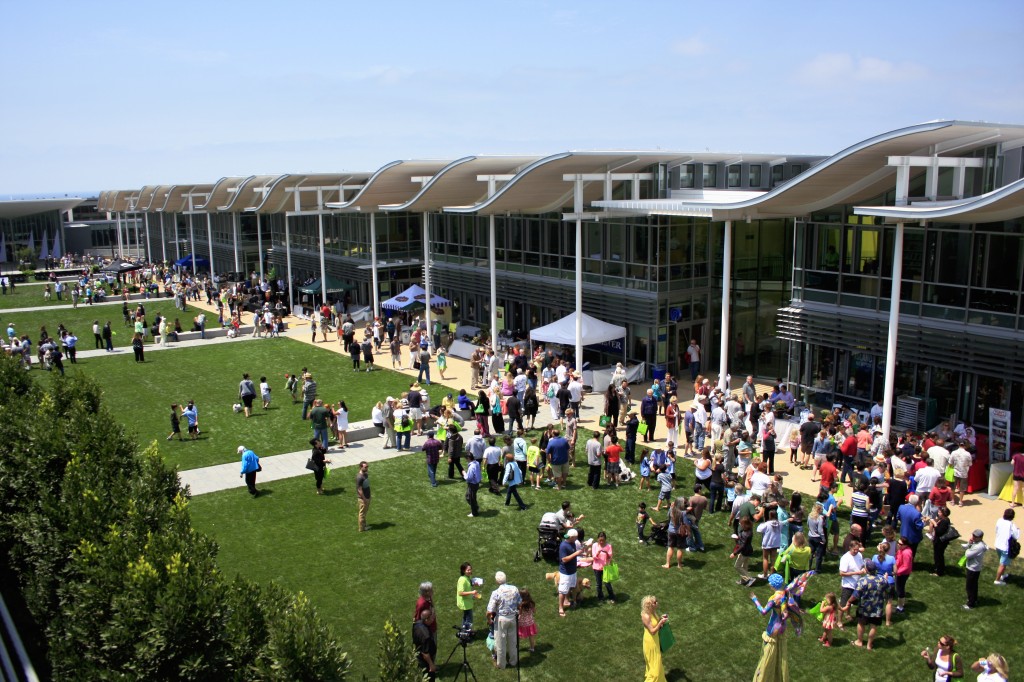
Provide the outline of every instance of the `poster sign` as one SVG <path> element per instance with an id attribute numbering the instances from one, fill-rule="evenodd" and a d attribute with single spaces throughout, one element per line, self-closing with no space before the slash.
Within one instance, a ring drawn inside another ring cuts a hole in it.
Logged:
<path id="1" fill-rule="evenodd" d="M 989 456 L 991 462 L 1001 462 L 1009 460 L 1010 435 L 1009 428 L 1011 421 L 1011 411 L 994 408 L 989 408 Z"/>
<path id="2" fill-rule="evenodd" d="M 498 331 L 503 331 L 505 328 L 504 310 L 504 306 L 496 306 L 495 310 L 496 314 L 496 326 Z"/>

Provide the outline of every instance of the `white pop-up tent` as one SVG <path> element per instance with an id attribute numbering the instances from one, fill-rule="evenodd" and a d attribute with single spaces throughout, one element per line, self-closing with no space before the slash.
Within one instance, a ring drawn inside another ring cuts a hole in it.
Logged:
<path id="1" fill-rule="evenodd" d="M 530 334 L 532 343 L 541 342 L 555 343 L 571 346 L 576 344 L 576 311 L 569 315 L 548 325 L 532 330 Z M 582 345 L 591 345 L 624 338 L 626 334 L 626 328 L 601 321 L 584 313 L 582 317 Z"/>

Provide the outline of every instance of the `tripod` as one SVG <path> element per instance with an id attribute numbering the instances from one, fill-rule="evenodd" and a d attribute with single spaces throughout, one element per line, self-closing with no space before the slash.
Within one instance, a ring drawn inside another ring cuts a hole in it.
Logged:
<path id="1" fill-rule="evenodd" d="M 470 641 L 459 638 L 455 646 L 446 660 L 443 665 L 447 665 L 454 655 L 457 649 L 461 646 L 462 650 L 462 656 L 463 660 L 460 669 L 453 678 L 453 682 L 457 681 L 461 675 L 464 681 L 467 682 L 471 676 L 473 681 L 478 682 L 475 674 L 468 660 L 467 653 L 467 648 Z"/>

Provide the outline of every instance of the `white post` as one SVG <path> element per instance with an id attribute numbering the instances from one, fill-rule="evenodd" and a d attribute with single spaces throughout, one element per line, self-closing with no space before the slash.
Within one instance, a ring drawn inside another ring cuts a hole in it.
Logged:
<path id="1" fill-rule="evenodd" d="M 318 216 L 319 238 L 319 251 L 321 279 L 322 305 L 326 305 L 327 301 L 327 290 L 325 260 L 324 237 L 323 215 L 324 217 L 322 194 L 322 190 L 318 190 Z"/>
<path id="2" fill-rule="evenodd" d="M 123 245 L 121 229 L 121 212 L 115 212 L 116 225 L 117 229 L 117 237 L 118 257 L 123 257 Z"/>
<path id="3" fill-rule="evenodd" d="M 495 227 L 496 218 L 492 213 L 489 217 L 489 267 L 490 289 L 490 316 L 492 347 L 497 354 L 497 342 L 497 297 L 496 274 L 496 225 Z"/>
<path id="4" fill-rule="evenodd" d="M 721 326 L 720 331 L 720 353 L 719 386 L 724 392 L 726 389 L 726 378 L 728 374 L 729 324 L 731 289 L 732 253 L 732 220 L 726 220 L 724 230 L 724 237 L 722 299 Z"/>
<path id="5" fill-rule="evenodd" d="M 370 212 L 370 217 L 369 226 L 371 254 L 371 279 L 373 314 L 375 318 L 379 317 L 381 313 L 380 306 L 379 281 L 377 258 L 377 250 L 375 220 L 375 213 Z"/>
<path id="6" fill-rule="evenodd" d="M 260 281 L 262 282 L 265 277 L 263 261 L 264 257 L 264 253 L 262 243 L 262 233 L 260 216 L 257 213 L 257 240 L 258 250 L 259 272 Z"/>
<path id="7" fill-rule="evenodd" d="M 893 253 L 892 277 L 886 358 L 882 424 L 883 437 L 888 440 L 890 432 L 892 419 L 894 386 L 896 371 L 896 359 L 901 290 L 904 231 L 904 222 L 897 222 Z"/>
<path id="8" fill-rule="evenodd" d="M 429 256 L 429 213 L 423 212 L 423 233 L 422 237 L 423 241 L 424 271 L 425 310 L 426 337 L 428 340 L 428 344 L 432 344 L 431 302 L 432 296 L 430 281 Z"/>
<path id="9" fill-rule="evenodd" d="M 181 258 L 180 249 L 180 238 L 179 227 L 177 219 L 180 213 L 176 214 L 172 213 L 173 224 L 174 228 L 174 238 L 175 260 L 179 260 Z"/>
<path id="10" fill-rule="evenodd" d="M 137 212 L 133 211 L 133 216 L 132 221 L 134 229 L 135 237 L 135 248 L 134 257 L 137 258 L 141 255 L 141 241 L 139 235 L 139 224 L 137 218 Z"/>
<path id="11" fill-rule="evenodd" d="M 207 220 L 209 256 L 210 266 L 210 279 L 211 283 L 214 283 L 215 272 L 212 230 L 212 220 L 211 215 L 208 211 L 206 214 Z"/>
<path id="12" fill-rule="evenodd" d="M 151 244 L 150 235 L 150 229 L 148 221 L 148 211 L 144 215 L 145 227 L 146 245 L 147 261 L 152 262 Z"/>
<path id="13" fill-rule="evenodd" d="M 162 255 L 162 259 L 165 263 L 167 259 L 166 247 L 166 243 L 164 223 L 164 214 L 162 211 L 160 214 L 160 231 L 161 239 Z"/>
<path id="14" fill-rule="evenodd" d="M 240 255 L 239 251 L 240 229 L 240 214 L 236 212 L 232 214 L 233 253 L 234 259 L 234 272 L 241 272 L 240 267 Z"/>
<path id="15" fill-rule="evenodd" d="M 582 338 L 583 306 L 582 252 L 583 248 L 582 239 L 583 183 L 582 178 L 578 176 L 575 181 L 574 194 L 574 209 L 576 216 L 576 247 L 575 264 L 576 268 L 575 285 L 575 299 L 576 319 L 575 340 L 576 370 L 582 374 L 583 368 L 583 349 Z"/>
<path id="16" fill-rule="evenodd" d="M 194 239 L 193 213 L 189 212 L 189 230 L 191 253 L 191 271 L 194 276 L 196 273 L 196 255 Z M 191 204 L 190 206 L 190 211 L 191 211 Z"/>
<path id="17" fill-rule="evenodd" d="M 287 286 L 289 297 L 289 303 L 288 314 L 292 314 L 294 307 L 293 289 L 292 266 L 290 246 L 290 238 L 288 216 L 286 212 L 284 217 L 285 233 L 286 264 L 287 276 Z M 259 219 L 259 215 L 257 212 L 258 230 L 260 226 Z"/>

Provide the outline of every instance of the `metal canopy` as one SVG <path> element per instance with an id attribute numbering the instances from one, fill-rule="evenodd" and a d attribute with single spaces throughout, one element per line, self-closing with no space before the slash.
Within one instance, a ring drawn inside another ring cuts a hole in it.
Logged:
<path id="1" fill-rule="evenodd" d="M 472 204 L 485 200 L 488 194 L 488 183 L 480 176 L 513 176 L 542 157 L 534 156 L 469 156 L 452 162 L 424 181 L 422 188 L 409 200 L 400 204 L 379 206 L 383 211 L 406 211 L 417 212 L 436 211 L 450 205 Z"/>
<path id="2" fill-rule="evenodd" d="M 372 212 L 378 210 L 379 206 L 401 204 L 410 200 L 420 191 L 423 184 L 411 178 L 433 176 L 451 163 L 450 161 L 432 160 L 411 161 L 399 160 L 390 163 L 379 169 L 366 179 L 361 189 L 350 200 L 344 201 L 327 202 L 327 208 L 337 210 L 359 210 Z"/>
<path id="3" fill-rule="evenodd" d="M 64 211 L 74 208 L 83 202 L 83 198 L 62 198 L 56 199 L 6 200 L 0 202 L 0 218 L 11 219 L 45 212 L 53 210 Z"/>
<path id="4" fill-rule="evenodd" d="M 997 143 L 1017 145 L 1024 134 L 1024 127 L 955 121 L 938 121 L 899 129 L 873 137 L 849 147 L 757 198 L 741 201 L 693 201 L 668 199 L 644 201 L 593 201 L 593 206 L 621 210 L 630 210 L 640 214 L 710 214 L 715 220 L 802 216 L 833 205 L 863 201 L 893 189 L 896 169 L 888 166 L 888 157 L 895 156 L 946 154 Z"/>
<path id="5" fill-rule="evenodd" d="M 916 202 L 909 206 L 861 206 L 853 208 L 856 215 L 875 216 L 886 218 L 890 222 L 903 221 L 907 222 L 953 220 L 966 223 L 986 223 L 1007 220 L 1024 216 L 1024 178 L 980 196 L 957 201 L 935 202 Z"/>

